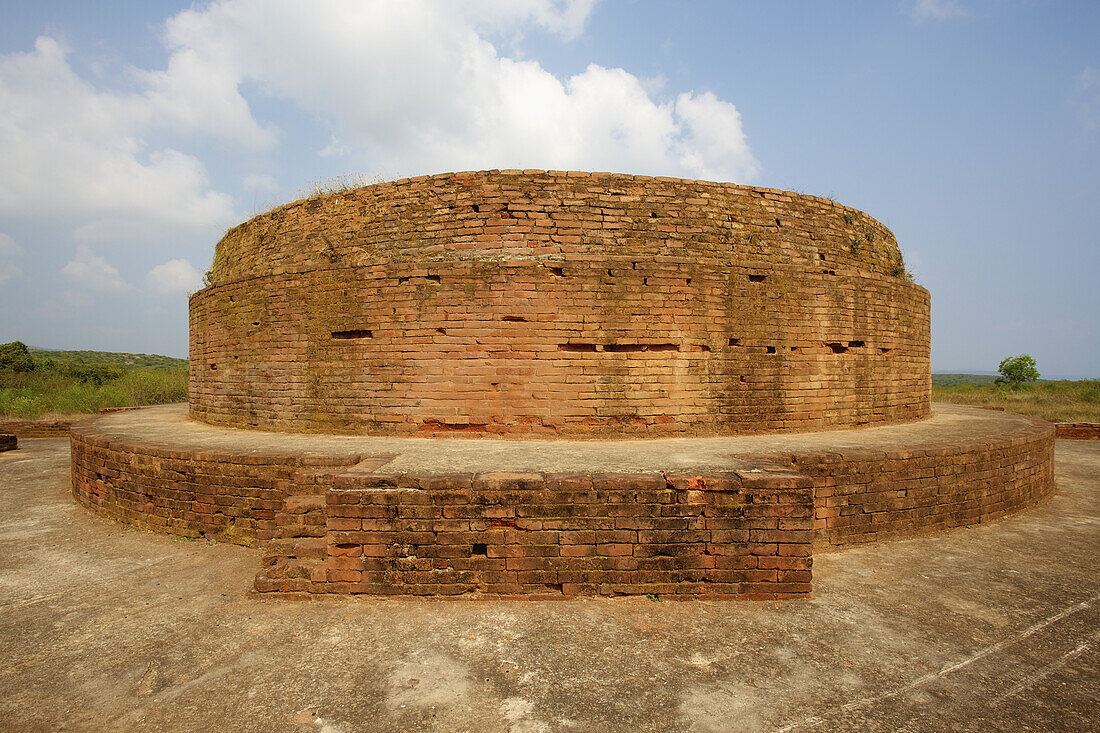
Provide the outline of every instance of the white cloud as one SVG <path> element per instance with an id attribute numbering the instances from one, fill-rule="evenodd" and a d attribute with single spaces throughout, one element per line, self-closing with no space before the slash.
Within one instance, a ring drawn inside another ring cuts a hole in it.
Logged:
<path id="1" fill-rule="evenodd" d="M 186 259 L 172 259 L 153 268 L 146 276 L 146 286 L 149 291 L 159 295 L 173 295 L 194 292 L 202 288 L 202 277 Z"/>
<path id="2" fill-rule="evenodd" d="M 102 258 L 96 255 L 85 245 L 78 245 L 75 257 L 62 268 L 61 273 L 68 279 L 77 284 L 93 290 L 108 292 L 116 292 L 125 290 L 129 287 L 122 278 L 117 269 Z"/>
<path id="3" fill-rule="evenodd" d="M 0 55 L 0 160 L 4 160 L 4 175 L 0 177 L 0 215 L 35 220 L 60 220 L 73 226 L 77 237 L 88 241 L 115 238 L 150 239 L 181 231 L 193 232 L 226 224 L 234 219 L 230 197 L 209 189 L 204 167 L 196 158 L 170 148 L 149 150 L 141 138 L 162 116 L 156 104 L 143 97 L 98 90 L 74 73 L 59 42 L 40 36 L 32 52 Z"/>
<path id="4" fill-rule="evenodd" d="M 1082 126 L 1086 132 L 1093 133 L 1100 130 L 1100 71 L 1092 67 L 1087 67 L 1075 78 L 1072 89 L 1072 99 Z"/>
<path id="5" fill-rule="evenodd" d="M 0 284 L 23 276 L 23 273 L 15 264 L 0 262 Z"/>
<path id="6" fill-rule="evenodd" d="M 194 69 L 218 69 L 206 103 L 230 110 L 228 121 L 195 117 L 194 128 L 236 139 L 266 128 L 253 120 L 238 91 L 245 83 L 270 96 L 288 101 L 331 125 L 332 141 L 321 154 L 347 153 L 369 173 L 405 175 L 468 169 L 512 167 L 591 169 L 749 181 L 758 172 L 733 105 L 710 94 L 687 92 L 667 101 L 653 98 L 642 80 L 624 70 L 593 66 L 567 79 L 559 79 L 536 63 L 503 56 L 487 39 L 539 27 L 567 39 L 581 32 L 593 4 L 588 0 L 574 2 L 482 0 L 469 3 L 373 0 L 332 0 L 320 14 L 310 6 L 288 0 L 231 0 L 181 12 L 167 22 L 164 37 L 173 54 L 166 70 L 155 77 L 158 89 L 188 89 Z"/>
<path id="7" fill-rule="evenodd" d="M 0 232 L 0 256 L 13 256 L 20 253 L 21 249 L 13 238 L 6 233 Z"/>
<path id="8" fill-rule="evenodd" d="M 243 188 L 252 191 L 268 191 L 277 190 L 279 187 L 275 178 L 266 174 L 248 173 L 243 180 Z"/>
<path id="9" fill-rule="evenodd" d="M 22 254 L 22 250 L 13 238 L 5 233 L 0 232 L 0 283 L 16 279 L 23 275 L 22 271 L 14 264 L 10 262 L 5 262 L 4 259 L 17 256 Z"/>
<path id="10" fill-rule="evenodd" d="M 916 0 L 912 9 L 913 17 L 921 21 L 929 20 L 940 21 L 967 16 L 965 9 L 955 0 Z"/>

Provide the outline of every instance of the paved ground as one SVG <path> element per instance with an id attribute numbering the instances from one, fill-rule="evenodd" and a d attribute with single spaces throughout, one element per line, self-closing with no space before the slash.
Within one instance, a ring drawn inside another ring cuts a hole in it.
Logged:
<path id="1" fill-rule="evenodd" d="M 598 599 L 544 603 L 350 599 L 312 604 L 247 600 L 259 551 L 191 542 L 129 530 L 83 511 L 69 498 L 67 440 L 21 440 L 22 449 L 0 455 L 0 729 L 16 731 L 515 731 L 1096 731 L 1100 716 L 1100 441 L 1058 441 L 1058 493 L 1038 508 L 1005 521 L 922 538 L 815 555 L 815 598 L 806 601 L 653 603 L 643 599 Z"/>
<path id="2" fill-rule="evenodd" d="M 191 450 L 223 450 L 285 454 L 304 452 L 353 455 L 394 455 L 384 470 L 435 473 L 495 471 L 664 471 L 684 469 L 737 469 L 746 465 L 730 455 L 788 451 L 869 450 L 903 447 L 912 451 L 933 443 L 982 440 L 1028 429 L 1033 423 L 1017 414 L 936 402 L 930 419 L 908 424 L 818 432 L 708 438 L 681 438 L 603 441 L 393 438 L 275 433 L 217 427 L 188 419 L 186 404 L 151 407 L 96 418 L 95 429 L 154 445 Z"/>

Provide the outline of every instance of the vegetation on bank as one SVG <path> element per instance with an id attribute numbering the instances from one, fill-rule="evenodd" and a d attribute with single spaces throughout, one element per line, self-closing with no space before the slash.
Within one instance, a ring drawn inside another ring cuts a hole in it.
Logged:
<path id="1" fill-rule="evenodd" d="M 966 383 L 956 379 L 949 387 L 935 377 L 944 375 L 933 375 L 932 401 L 956 403 L 998 408 L 1055 422 L 1100 422 L 1100 380 L 1069 380 L 1043 381 L 1015 386 L 1004 384 L 993 384 L 993 376 L 985 383 Z M 961 377 L 966 375 L 949 375 L 953 377 Z"/>
<path id="2" fill-rule="evenodd" d="M 86 351 L 59 351 L 31 350 L 19 341 L 0 345 L 0 417 L 12 419 L 34 419 L 46 417 L 93 413 L 103 408 L 137 406 L 187 401 L 187 361 L 155 355 Z"/>

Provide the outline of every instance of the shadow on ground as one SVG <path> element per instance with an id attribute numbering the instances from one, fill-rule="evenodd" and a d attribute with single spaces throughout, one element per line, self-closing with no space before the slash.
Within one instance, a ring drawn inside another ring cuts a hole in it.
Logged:
<path id="1" fill-rule="evenodd" d="M 74 504 L 68 492 L 68 440 L 22 440 L 20 450 L 0 455 L 0 728 L 12 730 L 430 731 L 879 731 L 1094 730 L 1100 699 L 1100 441 L 1059 441 L 1056 456 L 1057 494 L 1040 507 L 1003 521 L 939 535 L 815 555 L 813 600 L 784 602 L 653 602 L 643 598 L 530 602 L 347 599 L 309 604 L 246 599 L 260 551 L 140 533 L 91 515 Z"/>

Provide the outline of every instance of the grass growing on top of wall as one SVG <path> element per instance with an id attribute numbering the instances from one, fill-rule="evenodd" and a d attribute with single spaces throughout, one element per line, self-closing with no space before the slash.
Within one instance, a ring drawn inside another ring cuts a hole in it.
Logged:
<path id="1" fill-rule="evenodd" d="M 99 352 L 57 352 L 29 351 L 19 342 L 0 345 L 0 417 L 12 419 L 30 419 L 96 412 L 104 407 L 124 407 L 187 401 L 187 361 L 167 357 Z"/>
<path id="2" fill-rule="evenodd" d="M 988 384 L 959 384 L 952 386 L 934 385 L 932 391 L 933 401 L 1001 408 L 1013 412 L 1056 422 L 1100 422 L 1100 380 L 1056 381 L 1047 381 L 1016 387 Z"/>

